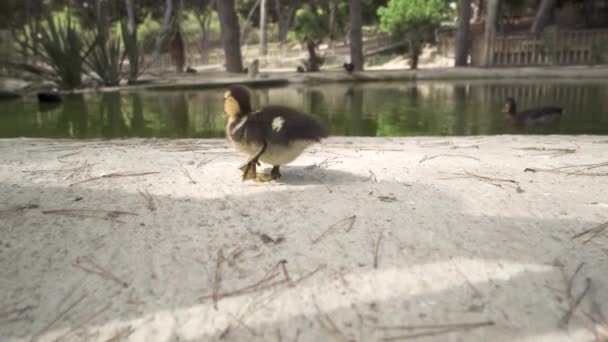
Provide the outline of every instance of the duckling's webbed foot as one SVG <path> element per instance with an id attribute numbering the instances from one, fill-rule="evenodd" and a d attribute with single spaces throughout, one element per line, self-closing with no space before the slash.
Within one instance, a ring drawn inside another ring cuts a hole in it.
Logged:
<path id="1" fill-rule="evenodd" d="M 251 179 L 258 181 L 258 177 L 256 171 L 256 165 L 260 165 L 259 158 L 266 150 L 267 145 L 268 144 L 264 143 L 258 152 L 253 156 L 243 165 L 239 168 L 243 173 L 243 181 Z"/>
<path id="2" fill-rule="evenodd" d="M 248 167 L 250 167 L 251 164 L 254 164 L 258 166 L 261 166 L 261 164 L 258 160 L 254 161 L 250 160 L 239 167 L 239 171 L 240 170 L 244 172 L 245 172 Z"/>
<path id="3" fill-rule="evenodd" d="M 270 175 L 272 179 L 277 179 L 281 177 L 280 171 L 279 170 L 279 166 L 273 166 L 272 170 Z"/>
<path id="4" fill-rule="evenodd" d="M 262 173 L 258 173 L 255 178 L 254 181 L 259 182 L 269 182 L 273 180 L 272 176 Z"/>
<path id="5" fill-rule="evenodd" d="M 242 180 L 245 181 L 251 179 L 256 179 L 256 163 L 257 162 L 253 161 L 244 165 L 240 168 L 243 172 Z"/>

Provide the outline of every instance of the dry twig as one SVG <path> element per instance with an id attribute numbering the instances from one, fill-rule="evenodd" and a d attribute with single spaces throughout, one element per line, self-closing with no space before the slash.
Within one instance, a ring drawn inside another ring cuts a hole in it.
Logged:
<path id="1" fill-rule="evenodd" d="M 382 341 L 394 341 L 419 338 L 424 337 L 428 337 L 441 335 L 455 332 L 466 331 L 472 329 L 496 325 L 494 321 L 483 321 L 482 322 L 445 324 L 436 324 L 414 325 L 392 326 L 385 326 L 378 328 L 385 331 L 406 330 L 423 330 L 419 332 L 403 335 L 382 337 Z"/>
<path id="2" fill-rule="evenodd" d="M 384 235 L 380 234 L 377 239 L 374 245 L 374 253 L 373 266 L 376 270 L 378 268 L 379 262 L 379 252 L 381 243 L 383 236 Z"/>
<path id="3" fill-rule="evenodd" d="M 526 168 L 523 172 L 543 172 L 550 173 L 561 174 L 569 176 L 573 175 L 578 176 L 608 176 L 608 171 L 598 172 L 590 172 L 590 170 L 594 170 L 600 168 L 608 168 L 608 162 L 604 162 L 600 163 L 588 164 L 576 165 L 572 165 L 553 168 L 549 169 L 537 168 Z"/>
<path id="4" fill-rule="evenodd" d="M 316 301 L 317 300 L 313 300 L 314 305 L 317 311 L 317 315 L 316 319 L 320 326 L 330 335 L 337 341 L 346 342 L 350 341 L 346 335 L 338 328 L 337 324 L 333 321 L 329 315 L 321 311 Z"/>
<path id="5" fill-rule="evenodd" d="M 0 210 L 0 218 L 5 214 L 13 212 L 23 212 L 27 210 L 35 209 L 39 208 L 39 205 L 35 204 L 26 204 L 24 205 L 19 205 L 12 208 Z"/>
<path id="6" fill-rule="evenodd" d="M 574 312 L 580 304 L 582 300 L 588 292 L 591 286 L 591 280 L 590 278 L 586 278 L 586 283 L 585 287 L 583 291 L 574 301 L 570 306 L 568 310 L 565 314 L 560 320 L 558 324 L 560 327 L 565 328 L 568 326 L 570 319 L 572 316 Z"/>
<path id="7" fill-rule="evenodd" d="M 66 337 L 70 335 L 87 324 L 100 315 L 108 309 L 110 308 L 111 304 L 112 303 L 107 303 L 104 307 L 79 323 L 75 325 L 71 326 L 71 327 L 67 332 L 53 340 L 53 342 L 64 341 Z"/>
<path id="8" fill-rule="evenodd" d="M 124 221 L 116 219 L 118 217 L 128 215 L 138 216 L 138 214 L 131 212 L 113 210 L 115 211 L 87 209 L 57 209 L 55 210 L 45 210 L 41 212 L 44 214 L 49 214 L 62 215 L 70 217 L 95 218 L 110 221 L 121 223 L 125 223 Z"/>
<path id="9" fill-rule="evenodd" d="M 347 222 L 349 222 L 349 224 L 345 231 L 348 232 L 351 230 L 355 222 L 357 217 L 356 215 L 352 215 L 335 223 L 329 227 L 322 233 L 316 238 L 311 241 L 311 244 L 315 244 L 322 240 L 328 233 L 337 227 L 342 223 Z"/>
<path id="10" fill-rule="evenodd" d="M 42 335 L 56 323 L 62 319 L 67 313 L 73 309 L 81 302 L 86 298 L 86 294 L 83 294 L 81 297 L 76 300 L 65 309 L 62 311 L 51 321 L 42 329 L 36 334 L 32 337 L 31 341 L 37 341 L 40 336 Z"/>
<path id="11" fill-rule="evenodd" d="M 220 248 L 217 255 L 216 262 L 216 267 L 214 275 L 214 279 L 212 289 L 212 296 L 214 308 L 217 310 L 218 308 L 217 304 L 220 298 L 219 294 L 221 287 L 221 279 L 222 281 L 221 272 L 221 267 L 224 259 L 222 249 Z"/>
<path id="12" fill-rule="evenodd" d="M 524 191 L 520 186 L 519 182 L 515 180 L 509 179 L 504 179 L 492 177 L 487 176 L 479 175 L 466 171 L 463 173 L 459 173 L 453 174 L 458 177 L 442 178 L 440 179 L 444 180 L 461 179 L 466 178 L 475 179 L 503 189 L 503 185 L 509 185 L 513 188 L 519 193 L 524 192 Z"/>
<path id="13" fill-rule="evenodd" d="M 464 155 L 444 154 L 439 154 L 437 155 L 429 156 L 425 156 L 419 161 L 419 165 L 420 164 L 426 161 L 441 157 L 449 157 L 462 158 L 473 159 L 477 161 L 479 161 L 481 160 L 475 157 Z"/>
<path id="14" fill-rule="evenodd" d="M 192 184 L 196 184 L 197 183 L 192 177 L 188 170 L 182 167 L 182 173 L 188 178 L 190 183 Z"/>
<path id="15" fill-rule="evenodd" d="M 77 182 L 73 183 L 69 185 L 70 187 L 76 185 L 80 184 L 109 178 L 130 177 L 135 177 L 148 175 L 153 174 L 157 174 L 161 172 L 144 172 L 140 173 L 124 172 L 114 172 L 116 173 L 112 173 L 100 176 L 87 179 Z"/>
<path id="16" fill-rule="evenodd" d="M 288 283 L 288 279 L 284 279 L 271 282 L 271 281 L 281 274 L 276 270 L 280 263 L 277 263 L 274 267 L 267 272 L 262 279 L 252 284 L 236 290 L 227 292 L 220 293 L 217 295 L 218 299 L 225 298 L 257 292 L 266 290 L 272 288 L 277 285 Z M 325 265 L 321 265 L 314 270 L 302 276 L 298 279 L 293 281 L 293 286 L 295 286 L 307 279 L 311 277 L 325 267 Z M 212 297 L 212 295 L 208 295 L 201 297 L 201 301 Z"/>
<path id="17" fill-rule="evenodd" d="M 333 165 L 342 163 L 343 162 L 335 159 L 339 159 L 336 157 L 328 157 L 319 163 L 315 163 L 304 168 L 308 169 L 312 169 L 317 168 L 326 169 Z"/>
<path id="18" fill-rule="evenodd" d="M 419 143 L 419 146 L 422 147 L 433 147 L 448 146 L 453 145 L 453 142 L 447 141 L 433 141 L 435 142 L 430 142 L 422 144 Z"/>
<path id="19" fill-rule="evenodd" d="M 211 158 L 209 159 L 205 159 L 201 161 L 197 164 L 196 168 L 200 168 L 205 165 L 213 161 L 216 158 Z"/>
<path id="20" fill-rule="evenodd" d="M 125 340 L 136 330 L 129 325 L 121 329 L 112 337 L 105 341 L 106 342 L 119 342 Z"/>
<path id="21" fill-rule="evenodd" d="M 155 211 L 157 208 L 153 197 L 148 191 L 146 187 L 144 190 L 145 191 L 139 190 L 138 189 L 139 194 L 146 200 L 146 207 L 151 211 Z"/>
<path id="22" fill-rule="evenodd" d="M 576 239 L 583 236 L 588 235 L 586 234 L 591 234 L 591 236 L 587 239 L 583 241 L 583 244 L 585 244 L 604 233 L 608 228 L 608 222 L 607 222 L 600 225 L 590 229 L 584 231 L 573 236 L 572 239 Z"/>
<path id="23" fill-rule="evenodd" d="M 278 263 L 280 263 L 285 279 L 290 287 L 294 287 L 295 286 L 289 274 L 285 265 L 287 264 L 287 260 L 282 260 Z"/>
<path id="24" fill-rule="evenodd" d="M 363 180 L 366 182 L 370 180 L 372 180 L 374 182 L 378 182 L 377 178 L 374 172 L 370 170 L 368 170 L 368 171 L 370 175 L 366 180 Z"/>
<path id="25" fill-rule="evenodd" d="M 78 257 L 73 265 L 75 267 L 82 269 L 83 271 L 95 274 L 101 277 L 112 281 L 124 288 L 128 288 L 129 284 L 118 277 L 106 269 L 102 267 L 89 257 Z"/>
<path id="26" fill-rule="evenodd" d="M 556 148 L 536 147 L 526 147 L 522 148 L 517 148 L 517 150 L 530 151 L 537 151 L 544 152 L 546 153 L 542 153 L 534 154 L 537 156 L 541 156 L 548 155 L 546 156 L 556 157 L 574 153 L 578 150 L 574 149 L 562 148 Z"/>

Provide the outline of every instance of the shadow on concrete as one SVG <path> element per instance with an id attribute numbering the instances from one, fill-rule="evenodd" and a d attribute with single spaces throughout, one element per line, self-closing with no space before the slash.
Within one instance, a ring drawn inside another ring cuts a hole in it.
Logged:
<path id="1" fill-rule="evenodd" d="M 463 209 L 460 200 L 449 196 L 436 187 L 415 184 L 410 186 L 389 182 L 370 182 L 345 172 L 294 167 L 284 169 L 284 185 L 319 185 L 232 195 L 224 198 L 202 198 L 194 193 L 183 197 L 155 195 L 154 185 L 149 188 L 157 210 L 149 210 L 142 195 L 122 189 L 118 181 L 110 190 L 44 184 L 21 186 L 0 183 L 0 209 L 33 203 L 39 207 L 1 212 L 0 270 L 2 311 L 26 309 L 0 318 L 0 338 L 5 341 L 25 339 L 43 334 L 50 340 L 80 337 L 86 340 L 106 340 L 122 333 L 131 338 L 151 341 L 286 340 L 315 341 L 331 339 L 342 333 L 349 340 L 372 341 L 402 332 L 383 332 L 378 326 L 439 322 L 494 321 L 496 326 L 434 337 L 438 340 L 508 340 L 554 334 L 549 340 L 575 338 L 555 328 L 566 307 L 559 270 L 551 265 L 559 258 L 571 272 L 579 262 L 587 262 L 582 274 L 593 278 L 595 289 L 607 289 L 606 262 L 591 248 L 584 250 L 570 240 L 571 232 L 594 223 L 506 216 L 496 217 L 470 215 Z M 221 292 L 238 290 L 260 280 L 283 258 L 294 280 L 318 268 L 318 272 L 291 289 L 283 283 L 268 290 L 218 300 L 217 311 L 208 295 L 213 294 L 217 253 L 221 249 L 225 259 L 221 279 Z M 102 218 L 43 213 L 47 210 L 82 208 L 126 211 L 135 215 L 88 213 Z M 354 215 L 358 217 L 347 233 L 346 226 L 333 230 L 313 245 L 332 223 Z M 375 268 L 373 246 L 379 235 L 384 237 Z M 597 303 L 608 303 L 608 292 L 595 291 Z M 285 239 L 277 244 L 265 242 L 260 234 Z M 572 332 L 584 327 L 575 317 Z M 328 317 L 339 330 L 333 332 Z"/>

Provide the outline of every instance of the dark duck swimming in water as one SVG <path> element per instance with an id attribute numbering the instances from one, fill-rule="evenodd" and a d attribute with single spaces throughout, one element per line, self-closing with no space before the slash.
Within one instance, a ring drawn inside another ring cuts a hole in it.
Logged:
<path id="1" fill-rule="evenodd" d="M 514 126 L 547 126 L 559 122 L 563 112 L 562 108 L 554 106 L 549 106 L 534 108 L 519 112 L 517 112 L 516 102 L 513 98 L 509 97 L 506 101 L 503 112 L 508 114 Z"/>
<path id="2" fill-rule="evenodd" d="M 294 160 L 311 144 L 327 137 L 327 133 L 315 118 L 307 114 L 285 106 L 267 106 L 255 111 L 251 107 L 250 94 L 247 88 L 235 84 L 224 95 L 224 111 L 227 117 L 226 136 L 236 149 L 248 155 L 249 159 L 240 169 L 244 172 L 243 180 L 253 179 L 257 181 L 267 181 L 281 177 L 279 167 Z M 256 174 L 256 166 L 261 161 L 273 166 L 270 177 Z"/>

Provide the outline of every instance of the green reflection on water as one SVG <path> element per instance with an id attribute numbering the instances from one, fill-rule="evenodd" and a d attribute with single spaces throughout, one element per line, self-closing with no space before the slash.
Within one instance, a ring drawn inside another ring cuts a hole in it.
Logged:
<path id="1" fill-rule="evenodd" d="M 254 107 L 270 103 L 290 105 L 318 116 L 331 130 L 334 135 L 353 136 L 471 135 L 512 133 L 591 134 L 608 134 L 608 85 L 598 82 L 446 82 L 339 84 L 262 89 L 253 90 Z M 0 137 L 105 138 L 142 137 L 193 138 L 223 137 L 224 120 L 222 109 L 223 89 L 194 91 L 164 91 L 114 92 L 68 95 L 60 105 L 39 105 L 34 97 L 0 102 Z M 504 100 L 508 95 L 518 99 L 518 108 L 522 109 L 539 105 L 558 105 L 566 108 L 566 113 L 558 127 L 541 129 L 518 129 L 511 127 L 501 111 Z"/>

